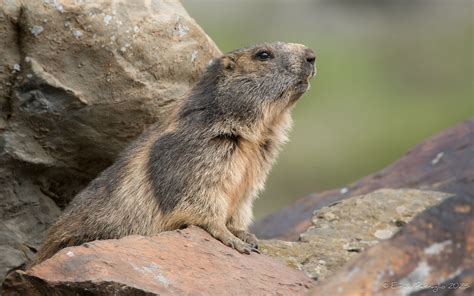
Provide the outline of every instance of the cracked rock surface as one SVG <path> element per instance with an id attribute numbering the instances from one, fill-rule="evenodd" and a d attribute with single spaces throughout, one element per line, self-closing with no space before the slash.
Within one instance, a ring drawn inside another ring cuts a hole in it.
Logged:
<path id="1" fill-rule="evenodd" d="M 474 295 L 474 197 L 467 195 L 458 195 L 446 199 L 439 204 L 426 210 L 417 216 L 390 239 L 383 241 L 367 250 L 334 274 L 311 291 L 310 295 L 462 295 Z"/>

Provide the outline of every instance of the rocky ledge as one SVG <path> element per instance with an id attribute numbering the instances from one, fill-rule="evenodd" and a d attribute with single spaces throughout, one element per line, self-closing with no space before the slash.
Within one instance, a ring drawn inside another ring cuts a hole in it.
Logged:
<path id="1" fill-rule="evenodd" d="M 244 255 L 224 245 L 199 228 L 193 227 L 187 229 L 163 233 L 153 237 L 131 236 L 117 240 L 96 241 L 76 247 L 66 248 L 50 259 L 26 271 L 16 271 L 5 280 L 3 287 L 5 295 L 164 295 L 279 295 L 303 295 L 313 286 L 313 282 L 301 272 L 287 267 L 264 255 L 256 254 Z"/>
<path id="2" fill-rule="evenodd" d="M 203 230 L 197 227 L 162 233 L 154 237 L 131 236 L 116 240 L 93 241 L 80 246 L 63 249 L 50 259 L 26 271 L 18 270 L 9 274 L 2 286 L 2 295 L 289 295 L 427 295 L 435 292 L 441 295 L 472 295 L 474 283 L 474 239 L 474 197 L 466 195 L 455 195 L 430 191 L 385 189 L 349 199 L 323 208 L 314 213 L 311 227 L 301 234 L 299 242 L 287 242 L 276 240 L 260 241 L 263 254 L 243 255 L 216 240 Z"/>

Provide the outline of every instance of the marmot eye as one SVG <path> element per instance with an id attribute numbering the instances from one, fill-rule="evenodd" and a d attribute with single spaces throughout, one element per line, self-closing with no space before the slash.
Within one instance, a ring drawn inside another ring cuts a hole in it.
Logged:
<path id="1" fill-rule="evenodd" d="M 273 58 L 272 54 L 268 51 L 265 50 L 258 52 L 256 55 L 257 58 L 262 61 L 265 61 L 270 59 Z"/>

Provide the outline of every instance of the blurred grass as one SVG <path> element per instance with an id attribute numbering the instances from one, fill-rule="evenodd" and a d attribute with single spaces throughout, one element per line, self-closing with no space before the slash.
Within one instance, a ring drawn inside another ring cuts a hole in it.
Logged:
<path id="1" fill-rule="evenodd" d="M 473 36 L 472 1 L 453 0 L 450 5 L 440 1 L 429 4 L 417 2 L 419 6 L 372 7 L 369 0 L 363 7 L 351 5 L 331 5 L 324 1 L 198 1 L 186 0 L 182 4 L 224 52 L 251 44 L 277 40 L 302 43 L 314 49 L 317 54 L 318 74 L 310 90 L 297 105 L 293 112 L 295 123 L 290 139 L 290 143 L 286 145 L 270 175 L 265 192 L 256 204 L 255 211 L 257 219 L 308 194 L 344 185 L 382 168 L 394 161 L 423 139 L 474 115 L 473 68 Z"/>

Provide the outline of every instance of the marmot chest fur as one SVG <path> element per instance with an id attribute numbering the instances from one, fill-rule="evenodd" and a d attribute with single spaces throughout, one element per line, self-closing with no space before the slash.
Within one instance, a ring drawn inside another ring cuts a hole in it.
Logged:
<path id="1" fill-rule="evenodd" d="M 211 62 L 200 80 L 171 116 L 168 126 L 152 126 L 127 148 L 113 165 L 107 169 L 80 192 L 58 220 L 50 229 L 43 245 L 38 253 L 36 263 L 43 261 L 62 248 L 100 239 L 119 238 L 130 234 L 149 235 L 190 225 L 200 226 L 221 242 L 243 253 L 248 253 L 257 248 L 257 239 L 247 230 L 252 218 L 252 204 L 257 194 L 263 187 L 265 179 L 291 124 L 290 110 L 297 100 L 309 87 L 309 80 L 315 73 L 315 53 L 302 45 L 278 42 L 263 44 L 230 52 Z"/>

